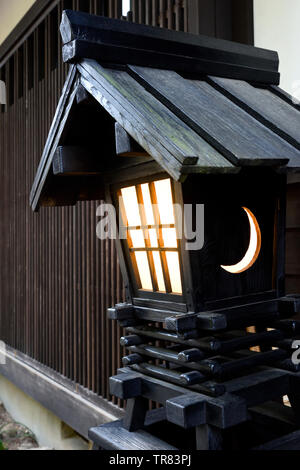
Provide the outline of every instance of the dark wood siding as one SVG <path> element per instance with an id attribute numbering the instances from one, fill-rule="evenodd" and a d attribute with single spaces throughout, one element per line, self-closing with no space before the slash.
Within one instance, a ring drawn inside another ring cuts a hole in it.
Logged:
<path id="1" fill-rule="evenodd" d="M 107 308 L 122 300 L 124 293 L 114 245 L 110 242 L 100 242 L 96 236 L 96 208 L 100 202 L 82 203 L 70 208 L 42 208 L 38 214 L 33 214 L 29 206 L 29 195 L 31 187 L 67 72 L 67 67 L 61 63 L 61 43 L 58 29 L 63 8 L 83 9 L 89 12 L 118 18 L 121 10 L 121 0 L 72 0 L 56 1 L 39 0 L 34 7 L 38 15 L 36 22 L 29 16 L 0 48 L 0 73 L 7 86 L 8 105 L 0 107 L 0 173 L 1 177 L 0 196 L 1 243 L 0 248 L 1 271 L 0 294 L 0 338 L 13 348 L 20 351 L 102 396 L 109 399 L 108 377 L 114 375 L 120 364 L 121 353 L 119 343 L 120 332 L 115 322 L 109 322 L 106 318 Z M 132 4 L 134 21 L 181 30 L 193 30 L 188 17 L 194 2 L 189 0 L 156 1 L 135 0 Z M 204 1 L 201 12 L 202 27 L 193 32 L 207 33 L 205 19 L 211 13 Z M 213 28 L 209 34 L 227 37 L 219 24 L 218 34 Z"/>
<path id="2" fill-rule="evenodd" d="M 253 13 L 253 0 L 188 0 L 187 5 L 186 18 L 188 31 L 195 34 L 202 34 L 243 43 L 250 44 L 254 44 Z"/>
<path id="3" fill-rule="evenodd" d="M 288 293 L 300 293 L 300 179 L 298 178 L 299 182 L 288 185 L 287 204 L 287 222 L 286 245 L 286 288 Z"/>

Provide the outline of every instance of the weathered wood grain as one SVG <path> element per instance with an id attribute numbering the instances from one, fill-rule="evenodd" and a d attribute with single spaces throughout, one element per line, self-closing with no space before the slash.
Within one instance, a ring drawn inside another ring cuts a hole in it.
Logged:
<path id="1" fill-rule="evenodd" d="M 143 430 L 132 432 L 127 431 L 123 426 L 122 421 L 114 421 L 116 422 L 109 423 L 103 426 L 96 427 L 89 430 L 89 438 L 98 445 L 101 449 L 108 450 L 119 450 L 123 451 L 136 450 L 136 451 L 145 450 L 153 451 L 160 450 L 176 450 L 176 448 L 157 438 Z"/>
<path id="2" fill-rule="evenodd" d="M 203 167 L 203 172 L 223 169 L 227 171 L 234 170 L 233 166 L 191 129 L 166 107 L 148 92 L 124 71 L 105 69 L 94 61 L 85 60 L 78 67 L 83 77 L 82 83 L 99 102 L 134 139 L 169 173 L 177 180 L 182 170 L 182 166 L 194 164 Z"/>
<path id="3" fill-rule="evenodd" d="M 149 156 L 127 133 L 117 122 L 115 125 L 116 153 L 117 156 Z"/>
<path id="4" fill-rule="evenodd" d="M 169 398 L 166 402 L 166 412 L 168 420 L 184 428 L 194 427 L 203 424 L 210 424 L 219 428 L 224 429 L 241 423 L 247 421 L 248 417 L 248 413 L 246 403 L 242 398 L 226 393 L 223 396 L 215 398 L 204 395 L 200 393 L 191 392 L 187 392 L 183 395 L 176 396 L 173 398 Z"/>
<path id="5" fill-rule="evenodd" d="M 229 79 L 225 79 L 217 77 L 209 77 L 209 83 L 252 116 L 264 125 L 284 139 L 299 150 L 300 148 L 300 114 L 298 109 L 288 103 L 272 92 L 272 89 L 255 87 L 245 81 Z M 294 160 L 290 160 L 288 166 L 296 167 L 300 165 L 300 160 L 298 154 Z"/>
<path id="6" fill-rule="evenodd" d="M 287 159 L 291 159 L 300 155 L 299 151 L 291 146 L 259 122 L 206 82 L 197 80 L 188 80 L 181 77 L 174 71 L 160 71 L 150 68 L 131 66 L 129 68 L 134 77 L 158 98 L 171 110 L 207 141 L 223 154 L 230 161 L 236 165 L 282 165 L 287 163 Z M 160 79 L 156 79 L 158 72 Z"/>
<path id="7" fill-rule="evenodd" d="M 258 372 L 249 374 L 244 376 L 226 381 L 224 384 L 228 393 L 236 395 L 246 400 L 248 406 L 253 406 L 285 395 L 289 392 L 290 382 L 289 373 L 275 368 L 266 368 L 262 367 Z"/>

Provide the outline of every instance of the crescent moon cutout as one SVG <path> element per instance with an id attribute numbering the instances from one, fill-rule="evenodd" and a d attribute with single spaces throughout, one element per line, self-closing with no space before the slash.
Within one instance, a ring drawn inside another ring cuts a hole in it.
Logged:
<path id="1" fill-rule="evenodd" d="M 247 270 L 254 264 L 257 259 L 261 249 L 261 233 L 259 225 L 254 215 L 250 210 L 245 207 L 242 208 L 246 213 L 248 217 L 250 226 L 250 237 L 249 246 L 244 257 L 243 257 L 241 261 L 234 265 L 229 266 L 225 266 L 221 265 L 221 268 L 230 273 L 235 274 L 241 273 Z"/>

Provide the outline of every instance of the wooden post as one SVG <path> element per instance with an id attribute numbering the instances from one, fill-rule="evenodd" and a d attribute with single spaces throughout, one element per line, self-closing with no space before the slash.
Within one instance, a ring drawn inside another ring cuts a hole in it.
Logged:
<path id="1" fill-rule="evenodd" d="M 126 413 L 123 423 L 123 427 L 127 430 L 131 432 L 136 431 L 144 427 L 145 420 L 146 414 L 148 410 L 149 403 L 148 399 L 141 396 L 127 400 Z"/>
<path id="2" fill-rule="evenodd" d="M 196 446 L 197 450 L 222 450 L 223 439 L 221 430 L 213 426 L 206 424 L 204 424 L 196 427 Z"/>

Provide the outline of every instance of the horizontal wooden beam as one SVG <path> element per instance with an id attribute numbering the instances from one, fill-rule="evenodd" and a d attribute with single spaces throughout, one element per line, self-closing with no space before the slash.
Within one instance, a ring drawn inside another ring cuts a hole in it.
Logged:
<path id="1" fill-rule="evenodd" d="M 279 84 L 279 78 L 278 67 L 279 63 L 278 56 L 276 52 L 214 38 L 146 26 L 69 10 L 64 10 L 60 29 L 63 43 L 63 57 L 65 62 L 77 62 L 84 57 L 122 65 L 143 65 L 156 68 L 162 68 L 187 73 L 206 74 L 272 84 Z"/>
<path id="2" fill-rule="evenodd" d="M 148 377 L 143 373 L 136 371 L 133 373 L 131 369 L 126 367 L 118 370 L 120 376 L 133 376 L 136 378 L 140 377 L 142 381 L 142 396 L 158 402 L 166 406 L 167 416 L 170 421 L 175 422 L 175 410 L 172 410 L 173 404 L 173 399 L 179 406 L 182 399 L 183 408 L 190 403 L 189 399 L 185 400 L 185 397 L 195 397 L 197 402 L 204 400 L 207 404 L 206 422 L 221 428 L 226 428 L 248 420 L 246 403 L 243 399 L 225 392 L 224 387 L 222 392 L 222 384 L 217 384 L 213 382 L 206 382 L 207 388 L 206 392 L 200 388 L 203 384 L 201 386 L 197 385 L 193 387 L 192 391 L 172 383 L 168 383 L 152 376 Z M 182 409 L 176 419 L 176 424 L 185 427 L 184 409 Z M 218 392 L 215 397 L 206 395 L 209 387 L 211 396 L 213 391 Z M 234 406 L 235 413 L 231 412 Z M 179 397 L 183 397 L 180 401 Z"/>
<path id="3" fill-rule="evenodd" d="M 114 422 L 110 423 L 90 429 L 89 434 L 89 438 L 101 449 L 107 450 L 130 451 L 138 451 L 142 450 L 151 451 L 163 450 L 168 451 L 173 451 L 177 450 L 176 448 L 147 432 L 141 430 L 130 432 L 124 428 L 122 421 L 119 420 Z"/>
<path id="4" fill-rule="evenodd" d="M 173 384 L 189 387 L 193 387 L 193 390 L 199 391 L 201 393 L 211 396 L 218 397 L 222 395 L 226 392 L 226 387 L 222 384 L 212 381 L 203 381 L 203 376 L 199 371 L 180 372 L 175 369 L 169 369 L 144 362 L 145 363 L 134 364 L 130 366 L 131 369 L 146 375 L 167 381 Z"/>
<path id="5" fill-rule="evenodd" d="M 211 398 L 201 394 L 192 392 L 187 393 L 171 398 L 166 401 L 166 409 L 167 419 L 171 422 L 183 428 L 189 428 L 208 423 L 213 424 L 221 428 L 226 428 L 247 421 L 247 407 L 244 400 L 233 395 L 227 394 L 217 399 Z M 234 408 L 235 412 L 231 412 Z"/>

